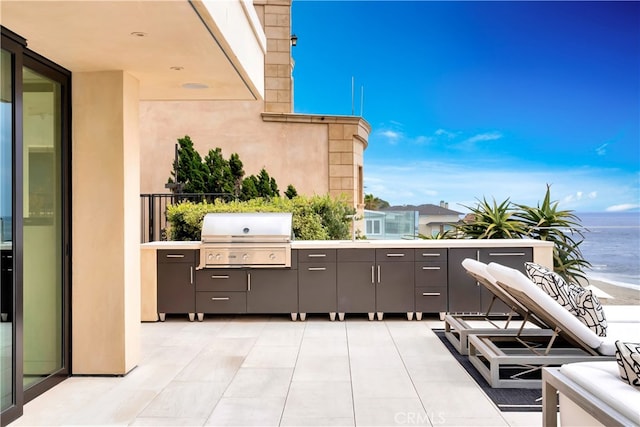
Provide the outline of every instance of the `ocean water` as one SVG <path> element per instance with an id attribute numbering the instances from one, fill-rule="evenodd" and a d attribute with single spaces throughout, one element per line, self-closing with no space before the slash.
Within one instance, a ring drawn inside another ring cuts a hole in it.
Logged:
<path id="1" fill-rule="evenodd" d="M 591 263 L 591 268 L 585 272 L 589 278 L 605 281 L 614 284 L 640 290 L 640 212 L 606 212 L 602 213 L 575 213 L 580 219 L 583 226 L 584 240 L 580 247 L 583 254 L 583 258 Z"/>

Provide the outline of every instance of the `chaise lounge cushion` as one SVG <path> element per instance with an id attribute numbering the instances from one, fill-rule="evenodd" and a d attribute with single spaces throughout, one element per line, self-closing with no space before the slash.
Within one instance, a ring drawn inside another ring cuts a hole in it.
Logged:
<path id="1" fill-rule="evenodd" d="M 561 305 L 597 334 L 602 337 L 606 336 L 607 324 L 603 308 L 598 298 L 594 295 L 592 291 L 571 283 L 567 283 L 560 275 L 541 265 L 531 262 L 526 262 L 525 267 L 527 274 L 531 280 Z"/>
<path id="2" fill-rule="evenodd" d="M 560 369 L 561 372 L 592 394 L 596 396 L 610 407 L 630 419 L 635 421 L 636 424 L 640 424 L 640 413 L 637 408 L 640 408 L 640 391 L 632 387 L 620 380 L 615 362 L 599 361 L 597 362 L 585 362 L 565 364 Z M 562 403 L 561 406 L 561 418 L 565 418 L 562 415 Z"/>
<path id="3" fill-rule="evenodd" d="M 584 324 L 575 316 L 558 304 L 554 299 L 532 282 L 529 278 L 519 271 L 509 267 L 496 263 L 490 263 L 487 268 L 488 272 L 501 284 L 525 294 L 560 325 L 562 328 L 571 332 L 581 341 L 586 345 L 596 350 L 601 354 L 607 356 L 615 356 L 615 346 L 602 346 L 606 340 L 600 337 Z"/>
<path id="4" fill-rule="evenodd" d="M 623 342 L 619 340 L 615 342 L 616 350 L 616 360 L 618 365 L 620 377 L 629 384 L 640 389 L 640 343 L 633 343 Z"/>

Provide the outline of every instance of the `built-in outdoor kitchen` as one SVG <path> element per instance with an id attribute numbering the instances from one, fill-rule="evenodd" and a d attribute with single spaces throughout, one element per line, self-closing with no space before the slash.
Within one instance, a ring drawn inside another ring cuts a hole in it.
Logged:
<path id="1" fill-rule="evenodd" d="M 350 315 L 365 315 L 371 320 L 382 320 L 385 314 L 401 314 L 409 320 L 421 320 L 424 314 L 442 314 L 448 312 L 484 312 L 492 305 L 492 295 L 466 273 L 460 262 L 467 258 L 499 263 L 524 271 L 524 262 L 531 261 L 552 267 L 552 243 L 533 239 L 488 239 L 484 240 L 456 239 L 297 241 L 292 239 L 291 214 L 283 213 L 217 213 L 204 216 L 200 241 L 187 242 L 167 241 L 141 244 L 141 321 L 164 321 L 167 314 L 184 314 L 185 318 L 203 320 L 205 315 L 228 314 L 287 314 L 294 320 L 305 320 L 308 315 L 325 315 L 332 320 L 343 320 Z M 492 312 L 509 311 L 495 302 L 491 307 Z"/>

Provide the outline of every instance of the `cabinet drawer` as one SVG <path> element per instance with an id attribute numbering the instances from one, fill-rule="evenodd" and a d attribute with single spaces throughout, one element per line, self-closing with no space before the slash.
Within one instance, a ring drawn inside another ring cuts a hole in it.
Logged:
<path id="1" fill-rule="evenodd" d="M 194 263 L 196 260 L 196 250 L 157 250 L 157 261 L 160 263 L 173 263 L 180 262 Z"/>
<path id="2" fill-rule="evenodd" d="M 417 262 L 415 265 L 415 283 L 416 287 L 427 286 L 431 287 L 434 286 L 447 286 L 447 264 L 443 262 Z"/>
<path id="3" fill-rule="evenodd" d="M 375 263 L 376 254 L 374 249 L 338 249 L 337 252 L 337 258 L 338 262 L 368 262 L 372 264 Z"/>
<path id="4" fill-rule="evenodd" d="M 196 313 L 246 313 L 246 292 L 196 292 Z"/>
<path id="5" fill-rule="evenodd" d="M 220 270 L 212 269 L 205 269 L 196 271 L 196 291 L 245 291 L 248 289 L 247 274 L 244 270 L 228 270 L 224 269 Z"/>
<path id="6" fill-rule="evenodd" d="M 329 262 L 336 262 L 336 249 L 319 249 L 317 250 L 305 249 L 303 250 L 298 250 L 298 263 L 306 263 Z"/>
<path id="7" fill-rule="evenodd" d="M 396 262 L 400 261 L 413 262 L 415 249 L 376 249 L 376 262 Z"/>
<path id="8" fill-rule="evenodd" d="M 415 291 L 415 312 L 426 312 L 428 313 L 443 312 L 447 311 L 447 286 L 442 286 L 440 287 L 417 287 Z"/>
<path id="9" fill-rule="evenodd" d="M 415 249 L 415 261 L 442 262 L 447 262 L 447 253 L 448 253 L 447 249 Z"/>

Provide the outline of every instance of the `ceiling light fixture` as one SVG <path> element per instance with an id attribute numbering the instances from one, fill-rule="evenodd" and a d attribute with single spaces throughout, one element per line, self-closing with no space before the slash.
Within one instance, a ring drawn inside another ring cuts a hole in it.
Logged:
<path id="1" fill-rule="evenodd" d="M 171 70 L 176 71 L 180 71 L 184 69 L 184 67 L 180 66 L 174 66 L 170 67 Z"/>
<path id="2" fill-rule="evenodd" d="M 143 37 L 147 36 L 147 33 L 143 32 L 139 32 L 135 31 L 137 32 L 133 32 L 129 33 L 133 36 L 138 37 Z"/>

